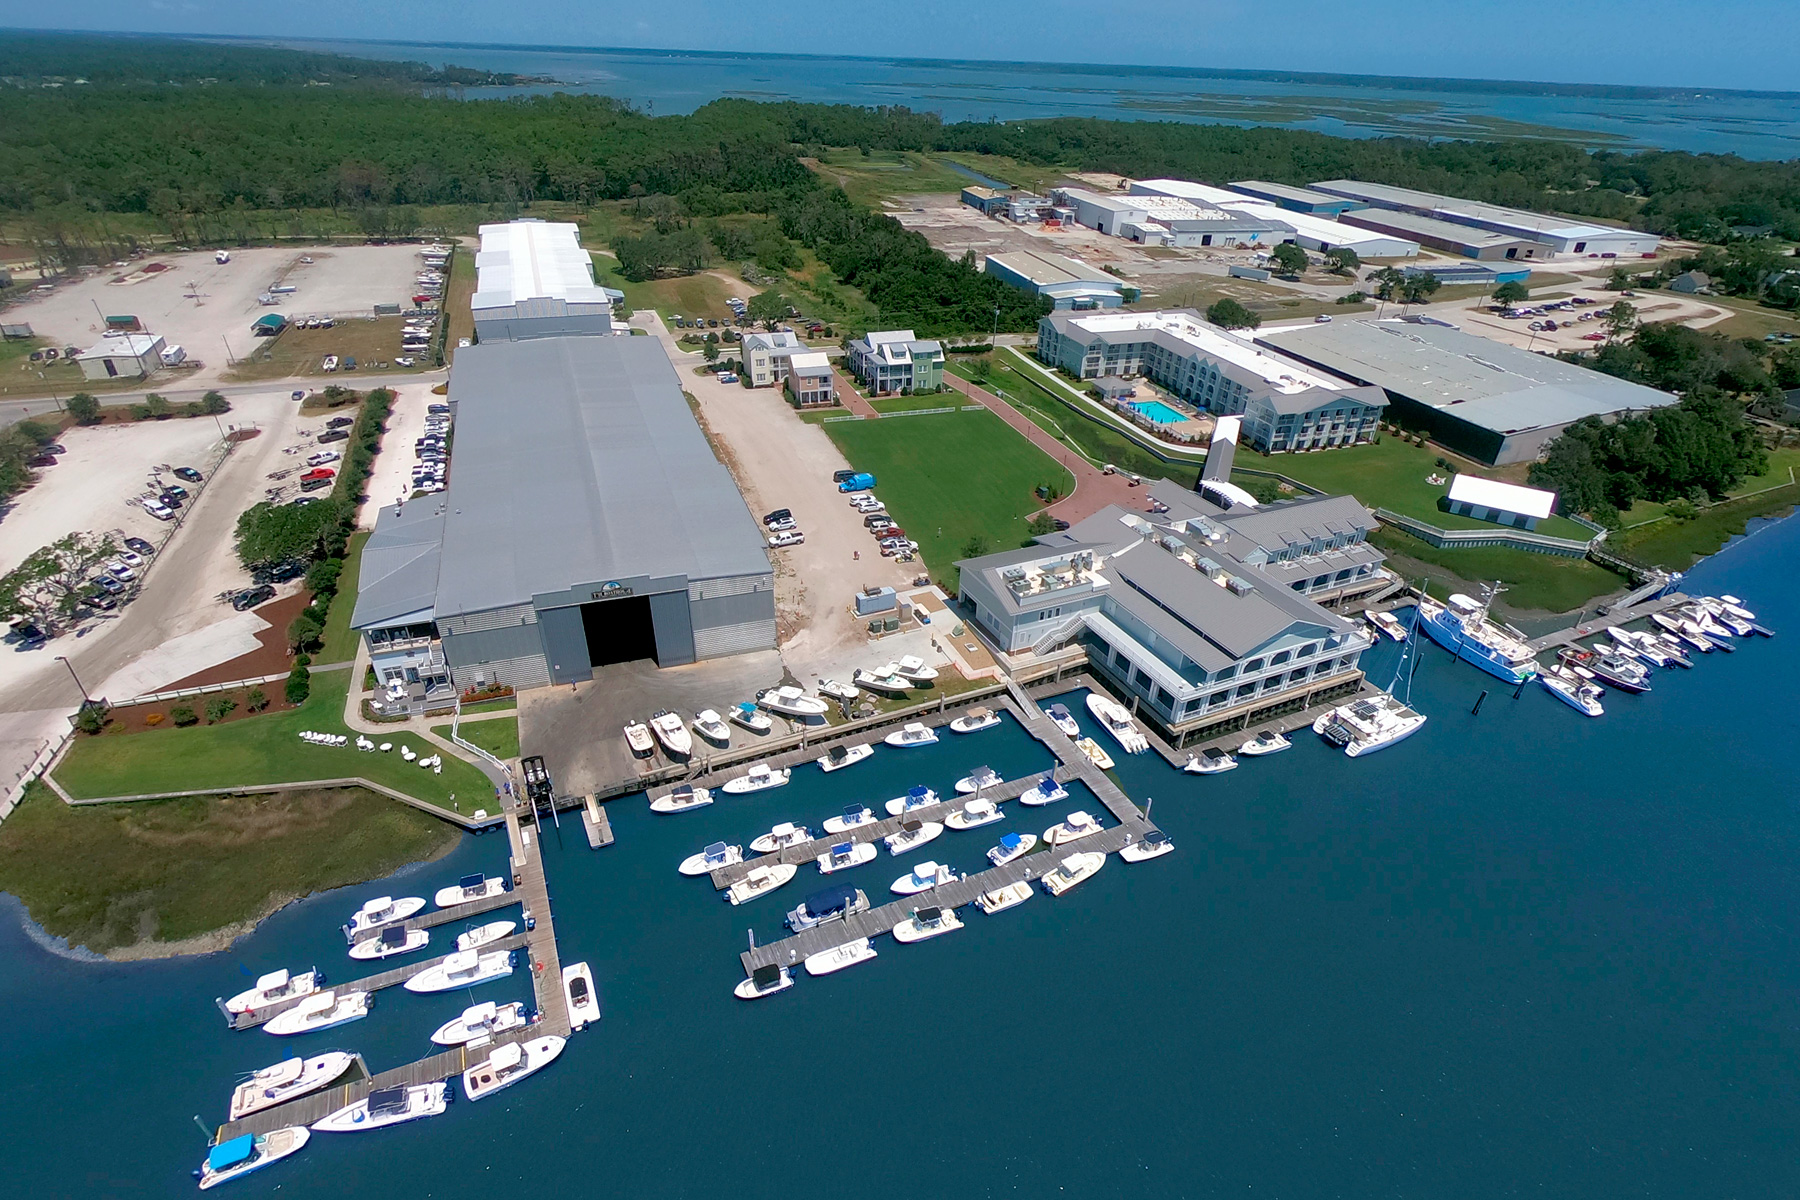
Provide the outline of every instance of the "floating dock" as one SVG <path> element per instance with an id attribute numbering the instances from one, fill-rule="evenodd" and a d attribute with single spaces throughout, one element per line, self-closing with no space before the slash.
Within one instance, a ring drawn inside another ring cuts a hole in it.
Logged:
<path id="1" fill-rule="evenodd" d="M 582 820 L 590 848 L 597 849 L 614 844 L 614 836 L 604 807 L 598 803 L 596 797 L 591 795 L 584 798 Z"/>
<path id="2" fill-rule="evenodd" d="M 374 992 L 401 985 L 413 977 L 442 963 L 450 955 L 442 955 L 428 959 L 421 960 L 356 980 L 329 984 L 320 991 L 347 993 L 360 991 Z M 240 1031 L 259 1027 L 308 998 L 303 996 L 280 1001 L 266 1007 L 234 1015 L 230 1019 L 230 1029 Z M 491 943 L 481 949 L 483 953 L 524 948 L 527 944 L 526 934 L 516 934 Z"/>
<path id="3" fill-rule="evenodd" d="M 1536 653 L 1573 644 L 1581 639 L 1603 634 L 1609 629 L 1648 619 L 1653 615 L 1690 603 L 1693 598 L 1678 592 L 1635 605 L 1615 607 L 1589 621 L 1536 638 L 1528 639 L 1527 643 Z"/>

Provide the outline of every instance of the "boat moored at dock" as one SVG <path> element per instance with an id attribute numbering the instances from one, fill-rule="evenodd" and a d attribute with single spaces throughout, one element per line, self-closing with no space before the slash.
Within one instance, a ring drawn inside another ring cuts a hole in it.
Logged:
<path id="1" fill-rule="evenodd" d="M 681 783 L 668 793 L 651 801 L 650 808 L 653 813 L 668 814 L 683 812 L 709 805 L 714 801 L 710 789 Z"/>
<path id="2" fill-rule="evenodd" d="M 588 963 L 584 961 L 565 965 L 562 971 L 562 983 L 571 1030 L 579 1031 L 601 1017 L 592 971 Z"/>
<path id="3" fill-rule="evenodd" d="M 423 929 L 410 929 L 402 925 L 391 925 L 383 928 L 374 936 L 363 939 L 352 945 L 349 951 L 349 957 L 357 961 L 377 960 L 409 953 L 425 948 L 429 942 L 429 933 Z"/>
<path id="4" fill-rule="evenodd" d="M 1081 810 L 1072 812 L 1060 823 L 1046 830 L 1043 839 L 1048 846 L 1055 847 L 1086 837 L 1094 835 L 1101 831 L 1101 826 L 1091 814 Z"/>
<path id="5" fill-rule="evenodd" d="M 976 768 L 968 775 L 957 781 L 954 789 L 960 794 L 970 794 L 999 785 L 1002 781 L 999 775 L 990 767 L 984 765 Z"/>
<path id="6" fill-rule="evenodd" d="M 1265 729 L 1243 743 L 1239 748 L 1238 753 L 1245 756 L 1263 756 L 1276 753 L 1291 748 L 1292 742 L 1281 733 Z"/>
<path id="7" fill-rule="evenodd" d="M 1081 736 L 1079 724 L 1066 706 L 1060 703 L 1053 703 L 1044 709 L 1046 716 L 1059 731 L 1072 738 Z"/>
<path id="8" fill-rule="evenodd" d="M 311 1132 L 303 1126 L 288 1126 L 263 1134 L 245 1134 L 213 1147 L 202 1166 L 194 1172 L 201 1190 L 207 1190 L 276 1162 L 297 1152 L 306 1145 Z"/>
<path id="9" fill-rule="evenodd" d="M 804 961 L 804 967 L 808 974 L 816 977 L 833 973 L 878 957 L 878 953 L 873 947 L 869 938 L 865 937 L 808 956 Z"/>
<path id="10" fill-rule="evenodd" d="M 1060 896 L 1089 878 L 1104 866 L 1106 855 L 1096 852 L 1072 854 L 1062 859 L 1057 866 L 1043 876 L 1041 881 L 1046 890 L 1054 896 Z"/>
<path id="11" fill-rule="evenodd" d="M 523 1027 L 529 1022 L 524 1002 L 503 1003 L 485 1002 L 467 1007 L 459 1016 L 439 1027 L 432 1035 L 431 1040 L 438 1045 L 460 1045 Z"/>
<path id="12" fill-rule="evenodd" d="M 828 818 L 823 822 L 823 829 L 825 833 L 834 835 L 841 834 L 861 825 L 873 823 L 876 819 L 871 809 L 864 805 L 851 805 L 844 808 L 841 815 Z"/>
<path id="13" fill-rule="evenodd" d="M 1114 761 L 1106 751 L 1091 737 L 1085 737 L 1077 740 L 1075 746 L 1082 753 L 1101 771 L 1111 770 L 1115 765 Z"/>
<path id="14" fill-rule="evenodd" d="M 1037 845 L 1038 839 L 1035 834 L 1028 833 L 1008 832 L 1002 836 L 998 844 L 987 851 L 987 857 L 996 866 L 1003 866 L 1028 853 Z"/>
<path id="15" fill-rule="evenodd" d="M 827 887 L 806 896 L 796 908 L 786 915 L 787 926 L 796 932 L 817 927 L 869 909 L 870 901 L 862 890 L 846 884 Z"/>
<path id="16" fill-rule="evenodd" d="M 1086 703 L 1091 714 L 1128 754 L 1137 754 L 1149 750 L 1149 743 L 1125 707 L 1097 692 L 1089 692 Z"/>
<path id="17" fill-rule="evenodd" d="M 757 967 L 750 976 L 738 983 L 734 988 L 734 995 L 741 1000 L 752 1000 L 767 997 L 792 987 L 794 982 L 788 967 L 771 964 Z"/>
<path id="18" fill-rule="evenodd" d="M 1389 747 L 1410 736 L 1426 723 L 1426 717 L 1412 710 L 1388 693 L 1378 693 L 1371 697 L 1363 697 L 1333 709 L 1316 719 L 1313 726 L 1315 732 L 1334 744 L 1342 746 L 1347 757 L 1357 757 Z"/>
<path id="19" fill-rule="evenodd" d="M 518 924 L 511 920 L 500 920 L 487 923 L 458 935 L 455 941 L 455 948 L 460 951 L 474 950 L 512 935 Z"/>
<path id="20" fill-rule="evenodd" d="M 567 1040 L 560 1036 L 550 1035 L 521 1043 L 506 1043 L 495 1047 L 486 1060 L 465 1070 L 462 1077 L 464 1095 L 472 1101 L 484 1098 L 546 1067 L 560 1055 Z"/>
<path id="21" fill-rule="evenodd" d="M 232 997 L 224 1002 L 227 1012 L 233 1016 L 315 993 L 324 983 L 324 976 L 315 969 L 292 976 L 285 968 L 262 975 L 256 981 L 256 986 Z"/>
<path id="22" fill-rule="evenodd" d="M 927 906 L 914 910 L 912 915 L 898 923 L 893 929 L 892 934 L 897 942 L 908 944 L 930 939 L 963 928 L 963 924 L 951 908 L 936 906 Z"/>
<path id="23" fill-rule="evenodd" d="M 1369 610 L 1364 612 L 1364 618 L 1374 629 L 1396 642 L 1406 641 L 1407 629 L 1391 612 Z"/>
<path id="24" fill-rule="evenodd" d="M 1222 773 L 1236 768 L 1238 764 L 1234 757 L 1216 748 L 1205 748 L 1197 754 L 1191 754 L 1183 766 L 1183 771 L 1192 774 L 1213 774 Z"/>
<path id="25" fill-rule="evenodd" d="M 1509 683 L 1518 684 L 1532 677 L 1538 670 L 1534 652 L 1523 636 L 1494 622 L 1489 615 L 1492 601 L 1503 589 L 1489 585 L 1480 601 L 1459 593 L 1451 595 L 1445 604 L 1426 597 L 1420 597 L 1416 626 L 1422 628 L 1430 639 L 1463 660 Z"/>
<path id="26" fill-rule="evenodd" d="M 1002 723 L 1000 715 L 994 709 L 983 707 L 977 707 L 951 721 L 948 726 L 953 733 L 967 734 L 995 727 Z"/>
<path id="27" fill-rule="evenodd" d="M 1597 686 L 1586 681 L 1572 671 L 1558 668 L 1540 673 L 1538 680 L 1543 687 L 1562 702 L 1589 717 L 1603 716 L 1604 710 L 1601 702 L 1602 690 Z"/>
<path id="28" fill-rule="evenodd" d="M 420 912 L 427 905 L 423 897 L 406 897 L 398 899 L 385 896 L 366 901 L 343 928 L 347 941 L 354 942 L 384 925 L 406 920 Z"/>
<path id="29" fill-rule="evenodd" d="M 355 1055 L 341 1051 L 332 1051 L 310 1058 L 293 1057 L 258 1070 L 234 1089 L 229 1106 L 230 1120 L 235 1121 L 318 1090 L 334 1082 L 346 1072 L 355 1060 Z"/>
<path id="30" fill-rule="evenodd" d="M 907 748 L 933 744 L 939 740 L 937 733 L 925 724 L 917 722 L 908 722 L 902 729 L 889 734 L 883 740 L 886 745 L 897 748 Z"/>
<path id="31" fill-rule="evenodd" d="M 458 884 L 440 889 L 435 894 L 434 901 L 438 908 L 445 908 L 502 895 L 508 890 L 507 881 L 499 877 L 487 877 L 477 873 L 460 877 Z"/>
<path id="32" fill-rule="evenodd" d="M 1150 860 L 1172 852 L 1174 848 L 1172 840 L 1161 829 L 1152 829 L 1140 840 L 1132 842 L 1119 850 L 1119 858 L 1129 863 L 1136 863 Z"/>
<path id="33" fill-rule="evenodd" d="M 356 1132 L 383 1128 L 413 1120 L 443 1114 L 447 1110 L 452 1097 L 447 1080 L 439 1080 L 422 1084 L 379 1089 L 313 1123 L 311 1129 L 318 1132 Z"/>
<path id="34" fill-rule="evenodd" d="M 899 816 L 919 808 L 929 807 L 939 803 L 939 797 L 934 790 L 923 785 L 917 785 L 909 789 L 906 795 L 888 800 L 885 804 L 885 809 L 890 816 Z"/>
<path id="35" fill-rule="evenodd" d="M 823 771 L 830 773 L 858 763 L 873 755 L 875 749 L 865 742 L 849 746 L 841 745 L 832 746 L 827 753 L 816 760 Z"/>
<path id="36" fill-rule="evenodd" d="M 732 846 L 720 841 L 705 846 L 703 850 L 685 858 L 679 866 L 679 873 L 685 876 L 703 875 L 722 867 L 733 865 L 743 862 L 743 850 L 741 846 Z"/>
<path id="37" fill-rule="evenodd" d="M 1033 786 L 1020 795 L 1019 802 L 1026 806 L 1043 806 L 1059 802 L 1067 798 L 1069 793 L 1055 778 L 1053 772 L 1046 772 Z"/>
<path id="38" fill-rule="evenodd" d="M 779 888 L 792 880 L 798 869 L 792 864 L 781 863 L 752 868 L 743 878 L 731 884 L 726 893 L 727 900 L 735 906 L 750 902 Z"/>
<path id="39" fill-rule="evenodd" d="M 957 811 L 947 814 L 944 819 L 945 827 L 956 830 L 966 830 L 980 827 L 1004 819 L 1004 815 L 993 801 L 982 797 L 977 797 L 968 801 Z"/>
<path id="40" fill-rule="evenodd" d="M 1031 898 L 1033 892 L 1028 883 L 1018 881 L 987 891 L 976 897 L 974 904 L 986 914 L 991 915 L 1019 905 Z"/>
<path id="41" fill-rule="evenodd" d="M 953 868 L 929 861 L 916 864 L 909 873 L 895 880 L 889 889 L 897 895 L 914 895 L 932 888 L 957 881 L 962 877 Z"/>
<path id="42" fill-rule="evenodd" d="M 757 763 L 748 767 L 745 774 L 727 781 L 720 790 L 728 794 L 748 794 L 785 786 L 790 780 L 791 770 L 787 768 L 773 770 L 765 763 Z"/>
<path id="43" fill-rule="evenodd" d="M 827 851 L 817 856 L 816 860 L 820 874 L 828 874 L 841 870 L 863 865 L 874 860 L 879 855 L 876 846 L 870 842 L 845 842 L 832 845 Z"/>
<path id="44" fill-rule="evenodd" d="M 759 854 L 768 854 L 790 846 L 803 844 L 812 840 L 810 832 L 805 826 L 797 826 L 789 822 L 781 822 L 772 827 L 771 831 L 752 840 L 751 849 Z"/>
<path id="45" fill-rule="evenodd" d="M 900 856 L 934 840 L 944 832 L 944 825 L 939 822 L 909 820 L 904 823 L 900 831 L 886 836 L 883 840 L 892 856 Z"/>
<path id="46" fill-rule="evenodd" d="M 513 972 L 512 952 L 502 950 L 483 953 L 476 951 L 457 951 L 447 956 L 440 962 L 408 978 L 402 986 L 410 992 L 426 994 L 458 989 L 508 976 Z"/>
<path id="47" fill-rule="evenodd" d="M 308 996 L 295 1006 L 278 1014 L 263 1025 L 264 1032 L 277 1036 L 291 1036 L 322 1031 L 362 1019 L 368 1015 L 373 1000 L 369 992 L 357 991 L 339 994 L 331 990 Z"/>

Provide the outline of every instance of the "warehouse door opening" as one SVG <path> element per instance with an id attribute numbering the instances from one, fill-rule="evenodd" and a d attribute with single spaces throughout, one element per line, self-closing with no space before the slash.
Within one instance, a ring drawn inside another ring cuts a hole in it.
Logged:
<path id="1" fill-rule="evenodd" d="M 591 665 L 596 667 L 617 663 L 656 658 L 656 638 L 649 596 L 636 596 L 582 605 L 582 617 Z"/>

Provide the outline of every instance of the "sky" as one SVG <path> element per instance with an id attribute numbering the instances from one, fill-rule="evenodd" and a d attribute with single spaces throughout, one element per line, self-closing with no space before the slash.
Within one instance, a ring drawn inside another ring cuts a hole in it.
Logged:
<path id="1" fill-rule="evenodd" d="M 732 0 L 683 0 L 665 5 L 607 0 L 304 0 L 298 3 L 239 0 L 65 0 L 49 6 L 27 0 L 0 0 L 0 27 L 655 48 L 1129 64 L 1800 91 L 1800 3 L 1795 0 L 1126 0 L 1031 0 L 1027 3 L 983 4 L 960 0 L 866 0 L 780 5 Z"/>

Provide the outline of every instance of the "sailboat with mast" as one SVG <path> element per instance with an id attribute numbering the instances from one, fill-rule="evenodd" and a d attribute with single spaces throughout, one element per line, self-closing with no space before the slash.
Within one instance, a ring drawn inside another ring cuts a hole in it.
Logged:
<path id="1" fill-rule="evenodd" d="M 1393 677 L 1386 691 L 1359 697 L 1320 716 L 1314 723 L 1313 729 L 1329 742 L 1341 746 L 1348 757 L 1358 757 L 1386 748 L 1410 736 L 1424 724 L 1427 718 L 1409 707 L 1412 672 L 1408 665 L 1416 662 L 1418 625 L 1425 620 L 1422 613 L 1403 642 Z M 1404 699 L 1395 695 L 1397 690 L 1403 693 Z"/>

